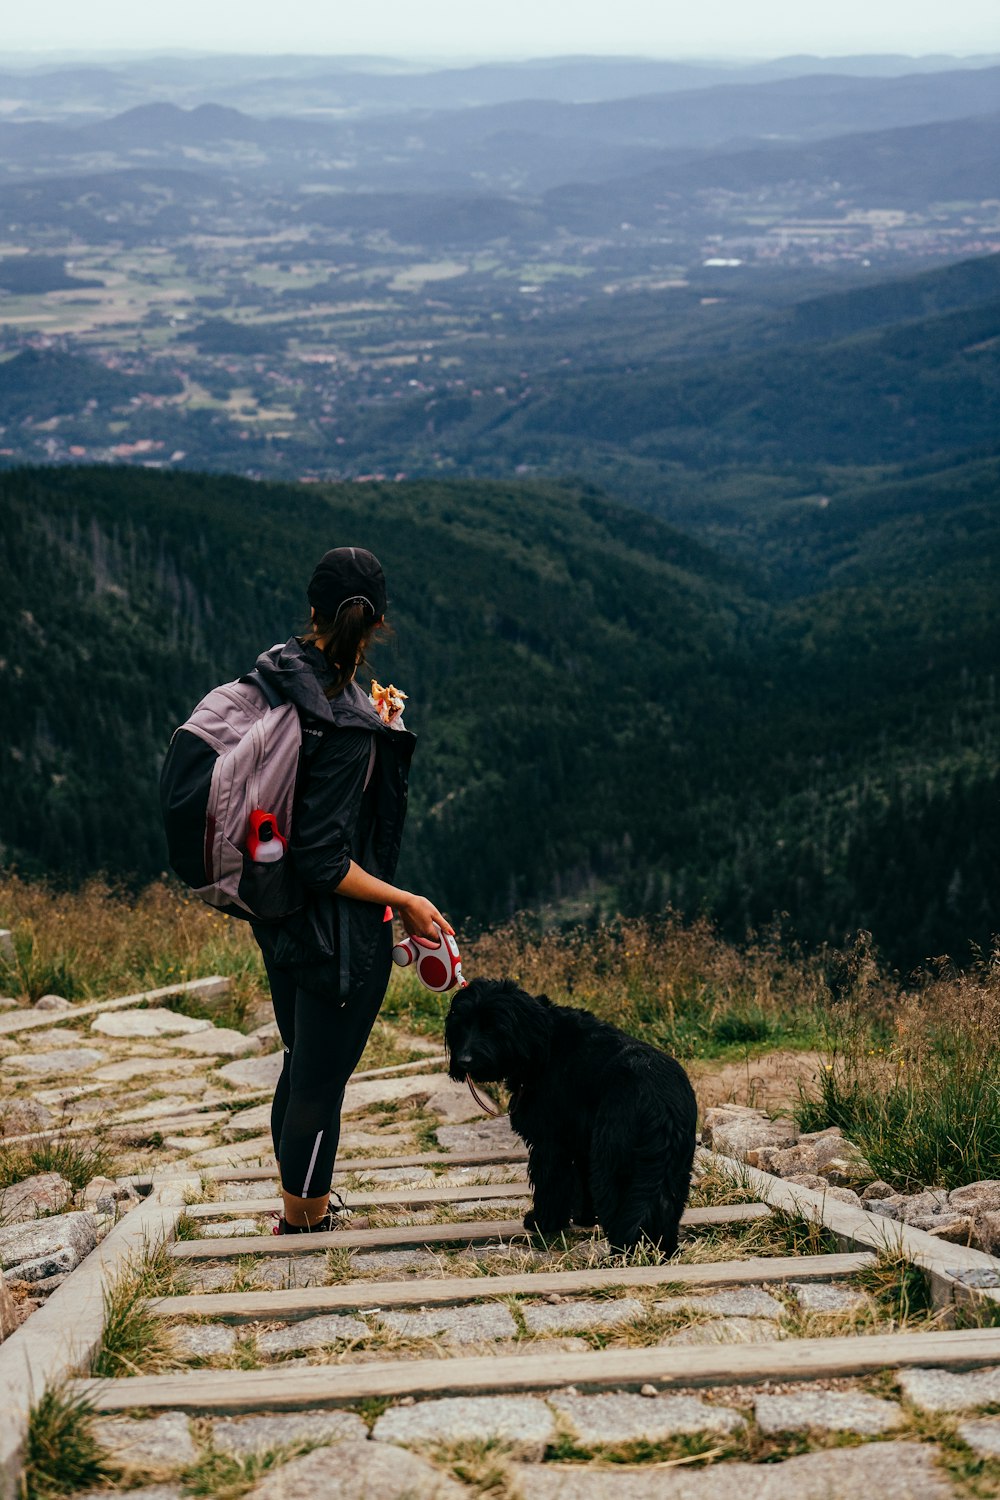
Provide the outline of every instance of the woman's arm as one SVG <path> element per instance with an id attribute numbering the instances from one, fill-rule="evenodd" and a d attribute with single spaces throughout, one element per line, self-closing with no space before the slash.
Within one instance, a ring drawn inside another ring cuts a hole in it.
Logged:
<path id="1" fill-rule="evenodd" d="M 352 859 L 347 872 L 336 888 L 336 893 L 354 899 L 393 906 L 398 912 L 406 930 L 410 935 L 436 941 L 438 937 L 437 928 L 453 936 L 454 929 L 433 903 L 423 897 L 393 886 L 368 873 Z"/>

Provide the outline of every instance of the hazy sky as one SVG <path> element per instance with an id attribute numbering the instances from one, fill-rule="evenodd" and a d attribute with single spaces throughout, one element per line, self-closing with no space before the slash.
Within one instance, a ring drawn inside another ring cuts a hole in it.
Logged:
<path id="1" fill-rule="evenodd" d="M 1000 3 L 995 0 L 797 0 L 716 0 L 696 5 L 684 0 L 431 0 L 230 0 L 36 0 L 28 5 L 7 0 L 0 18 L 0 50 L 189 48 L 203 50 L 357 53 L 450 57 L 525 56 L 572 52 L 639 53 L 662 56 L 763 57 L 802 51 L 831 54 L 870 51 L 971 53 L 1000 51 Z"/>

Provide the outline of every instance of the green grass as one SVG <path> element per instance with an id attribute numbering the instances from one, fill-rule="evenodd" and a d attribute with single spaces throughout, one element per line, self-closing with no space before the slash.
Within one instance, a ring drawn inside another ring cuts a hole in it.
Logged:
<path id="1" fill-rule="evenodd" d="M 91 1362 L 91 1374 L 98 1377 L 119 1378 L 142 1373 L 158 1373 L 170 1365 L 172 1353 L 170 1333 L 163 1320 L 148 1311 L 148 1300 L 184 1289 L 166 1243 L 146 1246 L 126 1262 L 104 1296 L 104 1327 L 100 1346 Z"/>
<path id="2" fill-rule="evenodd" d="M 75 1191 L 82 1189 L 96 1176 L 114 1177 L 118 1158 L 110 1145 L 96 1133 L 92 1136 L 74 1141 L 53 1140 L 7 1146 L 0 1143 L 0 1188 L 5 1188 L 37 1174 L 55 1172 L 67 1179 Z"/>
<path id="3" fill-rule="evenodd" d="M 30 1408 L 25 1461 L 21 1483 L 22 1500 L 54 1500 L 78 1490 L 102 1484 L 110 1477 L 110 1470 L 92 1431 L 93 1409 L 85 1400 L 70 1395 L 60 1386 L 45 1391 L 40 1400 Z"/>
<path id="4" fill-rule="evenodd" d="M 926 1185 L 951 1189 L 974 1181 L 996 1177 L 1000 1169 L 1000 1051 L 984 1052 L 960 1037 L 941 1038 L 937 1048 L 914 1063 L 862 1045 L 833 1053 L 831 1062 L 821 1075 L 818 1093 L 802 1098 L 795 1114 L 805 1132 L 837 1125 L 861 1151 L 877 1177 L 907 1191 Z"/>

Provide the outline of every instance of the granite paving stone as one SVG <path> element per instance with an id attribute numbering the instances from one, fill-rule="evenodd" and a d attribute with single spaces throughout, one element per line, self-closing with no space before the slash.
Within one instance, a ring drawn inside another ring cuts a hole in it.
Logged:
<path id="1" fill-rule="evenodd" d="M 232 1141 L 248 1133 L 260 1132 L 269 1129 L 272 1105 L 267 1103 L 242 1110 L 232 1115 L 229 1122 L 221 1132 L 224 1140 Z"/>
<path id="2" fill-rule="evenodd" d="M 263 1051 L 260 1040 L 234 1029 L 210 1026 L 208 1030 L 201 1031 L 196 1034 L 180 1035 L 166 1039 L 165 1045 L 171 1048 L 208 1057 L 242 1058 Z"/>
<path id="3" fill-rule="evenodd" d="M 613 1326 L 645 1316 L 645 1307 L 638 1299 L 626 1297 L 606 1300 L 585 1300 L 552 1304 L 527 1305 L 522 1309 L 527 1329 L 533 1333 L 583 1329 L 594 1329 Z"/>
<path id="4" fill-rule="evenodd" d="M 203 1237 L 210 1238 L 224 1238 L 257 1235 L 261 1234 L 262 1226 L 260 1220 L 247 1218 L 224 1221 L 203 1222 L 200 1226 L 200 1232 Z"/>
<path id="5" fill-rule="evenodd" d="M 376 1442 L 405 1444 L 415 1442 L 441 1443 L 497 1439 L 509 1443 L 525 1457 L 540 1459 L 556 1431 L 554 1417 L 542 1400 L 528 1396 L 454 1397 L 423 1401 L 407 1407 L 391 1407 L 376 1420 L 371 1435 Z"/>
<path id="6" fill-rule="evenodd" d="M 212 1444 L 216 1450 L 238 1457 L 302 1442 L 326 1444 L 344 1439 L 359 1441 L 366 1440 L 368 1431 L 362 1419 L 349 1411 L 309 1411 L 254 1415 L 243 1418 L 217 1419 L 212 1424 Z"/>
<path id="7" fill-rule="evenodd" d="M 902 1370 L 897 1375 L 898 1384 L 906 1396 L 922 1410 L 936 1412 L 966 1410 L 1000 1401 L 1000 1368 L 994 1367 L 958 1374 L 934 1368 Z"/>
<path id="8" fill-rule="evenodd" d="M 354 1253 L 351 1258 L 352 1268 L 361 1271 L 408 1270 L 433 1268 L 438 1264 L 433 1254 L 425 1250 L 408 1249 Z"/>
<path id="9" fill-rule="evenodd" d="M 190 1491 L 177 1484 L 168 1483 L 145 1486 L 127 1491 L 128 1500 L 190 1500 Z M 100 1491 L 73 1492 L 72 1500 L 111 1500 L 111 1496 L 116 1493 L 105 1489 Z"/>
<path id="10" fill-rule="evenodd" d="M 561 1395 L 550 1398 L 550 1407 L 571 1423 L 580 1441 L 585 1444 L 599 1444 L 641 1440 L 657 1442 L 676 1434 L 708 1431 L 731 1433 L 745 1424 L 739 1413 L 723 1406 L 714 1406 L 695 1396 L 667 1395 L 652 1399 L 640 1395 L 615 1393 L 595 1395 Z"/>
<path id="11" fill-rule="evenodd" d="M 226 1064 L 218 1069 L 218 1076 L 240 1088 L 251 1089 L 273 1089 L 280 1075 L 284 1053 L 280 1050 L 266 1055 L 246 1058 Z"/>
<path id="12" fill-rule="evenodd" d="M 212 1029 L 211 1021 L 201 1018 L 195 1018 L 164 1008 L 150 1008 L 118 1011 L 97 1016 L 91 1023 L 90 1029 L 105 1036 L 117 1038 L 149 1038 L 200 1032 Z"/>
<path id="13" fill-rule="evenodd" d="M 958 1435 L 980 1458 L 1000 1459 L 1000 1417 L 994 1417 L 968 1421 L 959 1424 L 957 1430 Z"/>
<path id="14" fill-rule="evenodd" d="M 879 1500 L 954 1500 L 954 1491 L 937 1462 L 938 1450 L 927 1444 L 891 1442 L 828 1450 L 765 1465 L 736 1462 L 719 1463 L 706 1471 L 649 1469 L 616 1465 L 613 1471 L 589 1470 L 579 1465 L 519 1465 L 516 1479 L 522 1500 L 732 1500 L 735 1494 L 742 1500 L 861 1500 L 876 1493 Z"/>
<path id="15" fill-rule="evenodd" d="M 238 1334 L 236 1328 L 223 1324 L 195 1324 L 175 1326 L 171 1331 L 174 1347 L 179 1354 L 189 1357 L 210 1357 L 232 1353 L 236 1345 Z"/>
<path id="16" fill-rule="evenodd" d="M 820 1282 L 810 1283 L 792 1283 L 788 1284 L 801 1310 L 806 1312 L 827 1313 L 849 1312 L 864 1306 L 868 1300 L 867 1295 L 859 1289 Z"/>
<path id="17" fill-rule="evenodd" d="M 257 1339 L 257 1346 L 261 1353 L 272 1354 L 320 1348 L 339 1342 L 369 1337 L 369 1330 L 366 1324 L 359 1319 L 344 1315 L 329 1314 L 290 1323 L 280 1328 L 260 1333 Z"/>
<path id="18" fill-rule="evenodd" d="M 442 1335 L 445 1343 L 451 1345 L 474 1343 L 483 1340 L 516 1337 L 517 1326 L 508 1307 L 498 1303 L 423 1310 L 413 1312 L 387 1311 L 379 1314 L 379 1322 L 394 1333 L 405 1336 L 434 1338 Z"/>
<path id="19" fill-rule="evenodd" d="M 673 1312 L 691 1308 L 718 1316 L 734 1315 L 749 1318 L 760 1318 L 779 1320 L 786 1315 L 787 1310 L 781 1302 L 761 1288 L 737 1288 L 703 1296 L 689 1296 L 675 1297 L 654 1303 L 657 1310 Z"/>
<path id="20" fill-rule="evenodd" d="M 133 1057 L 107 1064 L 97 1069 L 93 1077 L 101 1082 L 126 1082 L 136 1077 L 146 1078 L 156 1074 L 187 1075 L 206 1066 L 202 1059 L 177 1057 Z"/>
<path id="21" fill-rule="evenodd" d="M 94 1436 L 99 1443 L 121 1467 L 139 1470 L 173 1470 L 195 1462 L 197 1451 L 191 1435 L 187 1415 L 180 1412 L 165 1412 L 152 1418 L 133 1419 L 125 1418 L 101 1418 L 94 1421 Z"/>
<path id="22" fill-rule="evenodd" d="M 384 1185 L 417 1186 L 432 1185 L 438 1181 L 433 1171 L 426 1168 L 376 1168 L 372 1167 L 359 1173 L 359 1179 L 364 1185 Z"/>
<path id="23" fill-rule="evenodd" d="M 510 1126 L 508 1117 L 502 1116 L 496 1119 L 477 1119 L 466 1123 L 440 1126 L 436 1132 L 438 1142 L 444 1151 L 474 1151 L 497 1148 L 524 1149 L 523 1143 Z"/>
<path id="24" fill-rule="evenodd" d="M 422 1457 L 402 1449 L 382 1446 L 363 1441 L 346 1440 L 337 1444 L 335 1451 L 323 1448 L 279 1466 L 249 1491 L 245 1500 L 469 1500 L 471 1492 Z"/>
<path id="25" fill-rule="evenodd" d="M 106 1054 L 95 1049 L 86 1047 L 56 1049 L 39 1053 L 20 1053 L 4 1058 L 0 1066 L 11 1071 L 27 1073 L 39 1077 L 87 1072 L 104 1062 Z"/>
<path id="26" fill-rule="evenodd" d="M 864 1436 L 876 1436 L 898 1426 L 904 1419 L 902 1411 L 895 1403 L 858 1392 L 847 1392 L 803 1389 L 786 1395 L 762 1395 L 755 1400 L 755 1416 L 762 1431 L 768 1435 L 806 1429 L 852 1432 Z"/>
<path id="27" fill-rule="evenodd" d="M 697 1324 L 668 1336 L 661 1341 L 661 1346 L 682 1345 L 762 1343 L 784 1338 L 784 1330 L 767 1320 L 756 1318 L 728 1317 Z"/>

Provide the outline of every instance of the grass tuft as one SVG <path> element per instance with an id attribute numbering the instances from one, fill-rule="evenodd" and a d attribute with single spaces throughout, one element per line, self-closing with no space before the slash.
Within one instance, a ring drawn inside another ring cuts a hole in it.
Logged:
<path id="1" fill-rule="evenodd" d="M 63 1387 L 51 1387 L 30 1410 L 25 1463 L 21 1480 L 23 1500 L 55 1500 L 74 1491 L 101 1484 L 110 1478 L 111 1471 L 92 1431 L 94 1409 L 85 1399 L 70 1395 Z"/>
<path id="2" fill-rule="evenodd" d="M 0 1140 L 0 1190 L 37 1174 L 54 1172 L 69 1180 L 75 1192 L 82 1189 L 96 1176 L 115 1177 L 117 1169 L 117 1156 L 111 1145 L 96 1131 L 92 1136 L 71 1140 L 52 1140 L 5 1146 Z"/>
<path id="3" fill-rule="evenodd" d="M 169 1256 L 166 1243 L 145 1248 L 127 1260 L 104 1296 L 104 1326 L 101 1343 L 92 1361 L 91 1373 L 98 1377 L 118 1378 L 141 1373 L 158 1373 L 168 1368 L 172 1360 L 172 1341 L 164 1320 L 152 1314 L 146 1305 L 150 1299 L 169 1295 L 181 1289 L 176 1264 Z"/>

